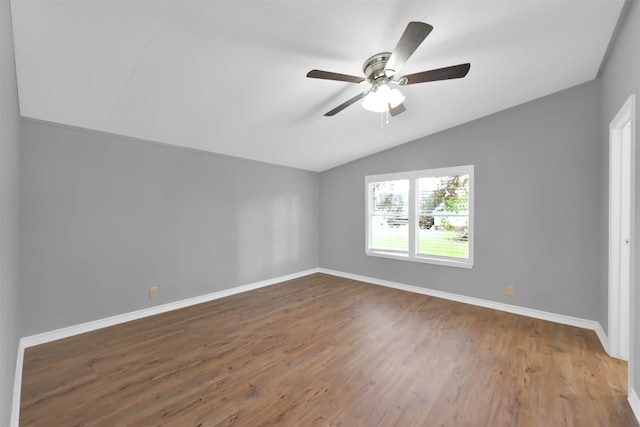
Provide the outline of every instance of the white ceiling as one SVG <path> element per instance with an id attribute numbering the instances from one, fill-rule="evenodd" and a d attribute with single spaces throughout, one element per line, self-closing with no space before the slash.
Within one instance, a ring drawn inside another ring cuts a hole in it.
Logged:
<path id="1" fill-rule="evenodd" d="M 11 0 L 21 116 L 320 172 L 378 151 L 428 135 L 595 78 L 623 6 L 624 0 L 583 0 L 433 1 L 377 0 L 341 1 L 294 0 L 231 1 Z M 306 73 L 313 68 L 361 76 L 363 60 L 376 53 L 393 49 L 409 21 L 424 21 L 435 28 L 401 71 L 401 75 L 468 62 L 472 68 L 465 79 L 425 83 L 402 87 L 407 111 L 381 129 L 379 116 L 355 104 L 335 116 L 326 118 L 322 114 L 364 90 L 363 85 L 306 78 Z"/>

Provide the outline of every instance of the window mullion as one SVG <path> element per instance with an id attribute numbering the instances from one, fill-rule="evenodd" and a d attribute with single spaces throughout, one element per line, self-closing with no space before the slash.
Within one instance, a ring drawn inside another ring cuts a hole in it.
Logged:
<path id="1" fill-rule="evenodd" d="M 409 185 L 408 228 L 408 254 L 410 258 L 415 258 L 417 253 L 417 189 L 417 178 L 411 178 L 409 181 Z"/>

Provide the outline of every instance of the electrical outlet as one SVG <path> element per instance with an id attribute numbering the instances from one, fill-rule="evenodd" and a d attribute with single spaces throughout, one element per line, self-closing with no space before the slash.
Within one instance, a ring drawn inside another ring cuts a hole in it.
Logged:
<path id="1" fill-rule="evenodd" d="M 349 260 L 345 260 L 344 265 L 345 268 L 349 268 L 350 266 L 350 262 Z"/>
<path id="2" fill-rule="evenodd" d="M 513 286 L 507 285 L 509 286 L 505 286 L 505 294 L 506 296 L 513 297 L 514 295 L 514 286 Z"/>
<path id="3" fill-rule="evenodd" d="M 149 288 L 149 298 L 152 299 L 157 297 L 158 295 L 158 288 L 156 287 L 153 287 Z"/>

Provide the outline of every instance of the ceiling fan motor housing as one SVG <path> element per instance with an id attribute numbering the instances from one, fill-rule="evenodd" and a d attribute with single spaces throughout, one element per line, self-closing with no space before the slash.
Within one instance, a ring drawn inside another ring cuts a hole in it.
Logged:
<path id="1" fill-rule="evenodd" d="M 385 72 L 385 67 L 391 55 L 391 52 L 384 52 L 373 55 L 365 61 L 363 65 L 363 69 L 364 73 L 367 78 L 372 84 L 378 79 L 382 77 L 386 78 L 390 77 Z"/>

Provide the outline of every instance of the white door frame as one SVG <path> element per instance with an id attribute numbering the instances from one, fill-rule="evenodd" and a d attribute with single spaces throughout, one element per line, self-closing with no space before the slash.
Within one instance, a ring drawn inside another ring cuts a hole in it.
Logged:
<path id="1" fill-rule="evenodd" d="M 633 293 L 635 270 L 635 236 L 634 232 L 635 204 L 635 95 L 631 95 L 611 122 L 609 128 L 609 257 L 608 280 L 609 292 L 608 323 L 609 355 L 630 361 L 631 321 L 631 300 Z M 632 367 L 629 363 L 629 379 L 632 374 Z M 628 193 L 626 197 L 622 197 L 624 192 Z"/>

